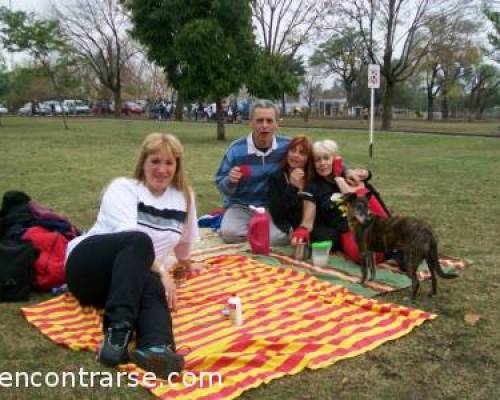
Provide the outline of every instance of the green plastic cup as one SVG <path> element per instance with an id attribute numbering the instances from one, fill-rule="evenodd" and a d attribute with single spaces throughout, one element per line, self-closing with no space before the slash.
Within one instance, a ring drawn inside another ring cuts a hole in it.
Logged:
<path id="1" fill-rule="evenodd" d="M 333 244 L 331 240 L 329 241 L 315 242 L 311 244 L 312 252 L 312 261 L 315 266 L 324 266 L 328 265 L 329 259 L 329 254 Z"/>

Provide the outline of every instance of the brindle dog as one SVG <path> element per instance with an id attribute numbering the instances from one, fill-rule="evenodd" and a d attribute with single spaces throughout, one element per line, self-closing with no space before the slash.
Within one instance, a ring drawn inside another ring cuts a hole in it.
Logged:
<path id="1" fill-rule="evenodd" d="M 400 268 L 407 273 L 412 282 L 412 301 L 415 297 L 420 285 L 417 276 L 417 269 L 422 261 L 426 260 L 432 281 L 432 295 L 437 294 L 437 285 L 436 274 L 443 278 L 456 278 L 457 274 L 444 272 L 440 264 L 438 256 L 437 241 L 431 227 L 420 219 L 409 217 L 389 217 L 385 219 L 370 214 L 369 207 L 369 197 L 363 196 L 359 197 L 355 194 L 350 194 L 344 197 L 348 205 L 348 217 L 349 225 L 352 230 L 362 258 L 362 274 L 361 283 L 365 283 L 370 273 L 370 280 L 374 279 L 376 274 L 374 256 L 374 252 L 384 252 L 398 250 L 403 254 L 400 263 Z"/>

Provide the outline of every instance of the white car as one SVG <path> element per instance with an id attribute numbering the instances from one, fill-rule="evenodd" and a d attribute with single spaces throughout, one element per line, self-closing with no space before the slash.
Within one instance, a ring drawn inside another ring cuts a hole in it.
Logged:
<path id="1" fill-rule="evenodd" d="M 42 106 L 48 110 L 50 114 L 58 114 L 56 115 L 62 114 L 62 110 L 64 110 L 65 115 L 69 111 L 67 107 L 63 105 L 61 109 L 61 104 L 59 101 L 53 100 L 48 100 L 50 101 L 45 101 Z"/>
<path id="2" fill-rule="evenodd" d="M 8 109 L 2 104 L 0 104 L 0 114 L 3 115 L 7 114 L 8 113 Z"/>
<path id="3" fill-rule="evenodd" d="M 23 107 L 19 108 L 18 113 L 18 115 L 23 116 L 30 116 L 33 114 L 32 103 L 28 102 L 29 103 L 25 103 Z M 36 103 L 35 109 L 34 112 L 35 115 L 46 115 L 51 111 L 47 109 L 47 107 L 42 103 Z"/>
<path id="4" fill-rule="evenodd" d="M 63 103 L 63 107 L 68 109 L 69 113 L 78 114 L 90 114 L 91 111 L 90 107 L 81 100 L 64 100 Z"/>

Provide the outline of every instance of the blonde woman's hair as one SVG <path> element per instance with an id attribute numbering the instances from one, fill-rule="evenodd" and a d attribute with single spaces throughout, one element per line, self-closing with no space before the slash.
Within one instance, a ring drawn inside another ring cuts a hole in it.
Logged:
<path id="1" fill-rule="evenodd" d="M 338 146 L 336 142 L 334 140 L 328 139 L 324 139 L 326 140 L 316 141 L 313 145 L 313 155 L 316 156 L 321 156 L 325 155 L 328 156 L 332 156 L 336 154 L 338 150 Z"/>
<path id="2" fill-rule="evenodd" d="M 183 192 L 186 203 L 186 219 L 189 214 L 191 203 L 192 190 L 187 179 L 184 168 L 184 150 L 182 145 L 178 138 L 172 134 L 156 133 L 151 133 L 143 141 L 133 177 L 145 184 L 144 164 L 147 157 L 162 150 L 170 153 L 176 160 L 176 170 L 172 182 L 172 186 L 178 190 Z"/>

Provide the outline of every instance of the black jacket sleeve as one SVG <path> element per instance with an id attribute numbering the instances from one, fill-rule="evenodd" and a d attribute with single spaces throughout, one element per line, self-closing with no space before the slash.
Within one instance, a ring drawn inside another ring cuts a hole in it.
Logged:
<path id="1" fill-rule="evenodd" d="M 283 172 L 281 171 L 271 177 L 269 189 L 269 210 L 274 223 L 281 230 L 286 233 L 295 228 L 299 225 L 302 217 L 302 200 L 298 194 L 298 189 L 294 186 L 288 183 Z"/>

